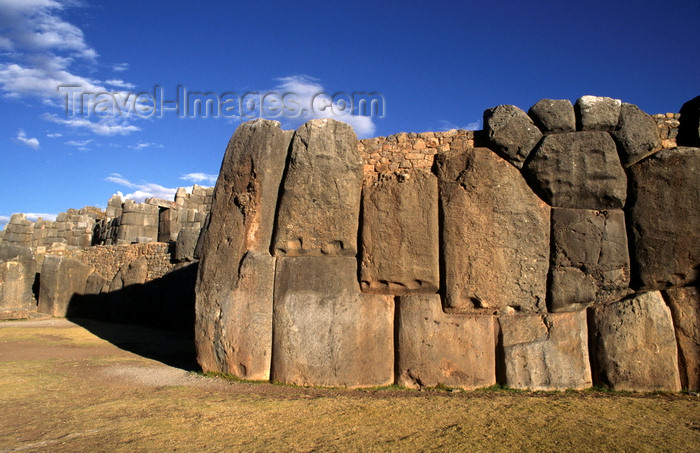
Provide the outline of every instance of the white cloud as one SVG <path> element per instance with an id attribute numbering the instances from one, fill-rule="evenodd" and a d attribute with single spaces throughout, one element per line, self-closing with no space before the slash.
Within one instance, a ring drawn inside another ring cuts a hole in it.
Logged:
<path id="1" fill-rule="evenodd" d="M 180 179 L 191 182 L 196 184 L 200 184 L 204 183 L 214 185 L 219 175 L 208 174 L 202 173 L 190 173 L 184 175 L 180 177 Z"/>
<path id="2" fill-rule="evenodd" d="M 86 41 L 81 29 L 59 17 L 66 7 L 80 4 L 71 0 L 1 0 L 0 5 L 0 29 L 2 33 L 0 48 L 5 50 L 4 61 L 0 63 L 0 91 L 8 98 L 35 97 L 40 98 L 42 104 L 54 108 L 66 108 L 69 94 L 65 88 L 59 91 L 59 87 L 76 87 L 71 90 L 93 93 L 107 92 L 106 83 L 77 73 L 71 68 L 77 60 L 84 64 L 95 65 L 98 54 Z M 84 117 L 78 122 L 72 118 L 56 122 L 53 114 L 43 119 L 73 127 L 83 127 L 97 134 L 103 135 L 126 134 L 140 129 L 122 122 L 106 122 L 101 118 L 93 121 Z M 131 89 L 133 85 L 120 79 L 114 79 L 108 84 L 114 87 Z"/>
<path id="3" fill-rule="evenodd" d="M 105 179 L 108 181 L 131 189 L 135 189 L 134 192 L 124 195 L 120 192 L 117 193 L 125 199 L 131 199 L 137 202 L 143 202 L 146 198 L 155 197 L 173 201 L 177 190 L 176 188 L 167 188 L 158 184 L 146 182 L 138 183 L 134 183 L 128 180 L 118 173 L 113 173 Z"/>
<path id="4" fill-rule="evenodd" d="M 9 223 L 10 218 L 11 217 L 7 216 L 0 215 L 0 230 L 4 230 L 5 227 L 7 223 Z"/>
<path id="5" fill-rule="evenodd" d="M 106 85 L 114 86 L 119 88 L 123 88 L 128 90 L 132 89 L 136 87 L 135 85 L 124 81 L 120 79 L 112 79 L 104 81 Z"/>
<path id="6" fill-rule="evenodd" d="M 89 139 L 80 141 L 74 140 L 70 140 L 64 143 L 67 145 L 78 147 L 84 147 L 93 142 L 95 140 Z"/>
<path id="7" fill-rule="evenodd" d="M 373 117 L 353 114 L 350 109 L 344 110 L 339 98 L 331 103 L 333 93 L 328 93 L 318 79 L 305 75 L 296 75 L 276 79 L 281 83 L 272 91 L 277 93 L 282 100 L 285 94 L 293 95 L 293 99 L 299 104 L 299 108 L 305 113 L 293 119 L 286 117 L 269 117 L 284 122 L 284 127 L 296 127 L 311 119 L 332 118 L 346 123 L 352 126 L 358 136 L 362 138 L 372 136 L 377 129 Z M 350 97 L 346 98 L 351 100 L 352 93 L 347 93 Z M 319 103 L 319 98 L 327 101 Z M 321 97 L 317 96 L 324 93 L 327 95 Z"/>
<path id="8" fill-rule="evenodd" d="M 128 70 L 129 68 L 129 63 L 119 63 L 112 65 L 112 70 L 115 72 L 123 72 Z"/>
<path id="9" fill-rule="evenodd" d="M 130 148 L 139 151 L 139 150 L 151 147 L 161 148 L 164 146 L 159 144 L 146 142 L 140 142 L 136 144 L 128 146 Z"/>
<path id="10" fill-rule="evenodd" d="M 456 124 L 456 123 L 446 120 L 440 120 L 441 127 L 440 130 L 447 131 L 453 129 L 461 129 L 474 131 L 477 130 L 481 130 L 482 126 L 481 125 L 481 120 L 473 121 L 462 126 Z"/>
<path id="11" fill-rule="evenodd" d="M 59 124 L 65 125 L 74 128 L 84 128 L 98 135 L 106 136 L 121 135 L 127 135 L 133 132 L 141 130 L 139 127 L 129 124 L 125 119 L 120 121 L 116 118 L 104 118 L 97 122 L 93 122 L 84 118 L 74 118 L 64 119 L 55 114 L 46 114 L 41 115 L 43 119 Z"/>
<path id="12" fill-rule="evenodd" d="M 63 134 L 59 133 L 48 133 L 45 135 L 49 138 L 59 138 L 63 136 Z"/>
<path id="13" fill-rule="evenodd" d="M 37 138 L 28 138 L 24 130 L 20 129 L 16 138 L 16 140 L 26 145 L 35 149 L 39 149 L 39 142 Z"/>

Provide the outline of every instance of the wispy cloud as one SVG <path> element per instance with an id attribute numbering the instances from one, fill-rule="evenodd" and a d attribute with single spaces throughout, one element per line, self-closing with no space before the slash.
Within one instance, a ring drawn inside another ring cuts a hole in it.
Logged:
<path id="1" fill-rule="evenodd" d="M 456 123 L 446 120 L 439 120 L 441 125 L 440 130 L 447 131 L 453 129 L 476 130 L 481 130 L 482 126 L 481 120 L 477 120 L 470 122 L 465 125 L 461 125 L 461 126 Z"/>
<path id="2" fill-rule="evenodd" d="M 180 179 L 196 184 L 209 184 L 214 185 L 219 175 L 200 173 L 190 173 L 184 175 L 180 177 Z"/>
<path id="3" fill-rule="evenodd" d="M 62 19 L 61 15 L 68 6 L 75 6 L 80 4 L 71 0 L 1 0 L 0 5 L 0 29 L 2 33 L 0 40 L 0 50 L 4 51 L 0 56 L 4 61 L 0 62 L 0 91 L 5 97 L 12 98 L 35 97 L 41 99 L 42 104 L 53 108 L 64 107 L 68 93 L 59 91 L 59 86 L 72 86 L 84 92 L 106 92 L 106 83 L 78 73 L 73 69 L 75 62 L 95 66 L 98 52 L 88 44 L 81 29 Z M 122 119 L 122 123 L 114 124 L 114 120 L 99 118 L 94 120 L 69 118 L 62 121 L 56 121 L 56 115 L 47 114 L 42 118 L 71 127 L 81 127 L 100 135 L 126 134 L 139 130 Z M 120 88 L 131 89 L 133 85 L 120 79 L 113 79 L 109 85 Z"/>
<path id="4" fill-rule="evenodd" d="M 134 189 L 134 191 L 123 196 L 126 199 L 131 199 L 137 202 L 142 202 L 147 198 L 155 197 L 170 200 L 174 200 L 177 189 L 175 188 L 167 188 L 158 184 L 147 182 L 135 183 L 124 178 L 121 174 L 114 173 L 106 178 L 106 181 L 111 182 L 130 189 Z"/>
<path id="5" fill-rule="evenodd" d="M 130 148 L 138 151 L 143 149 L 152 147 L 157 148 L 163 148 L 163 145 L 154 143 L 146 142 L 139 142 L 134 145 L 129 145 L 128 147 Z"/>
<path id="6" fill-rule="evenodd" d="M 59 133 L 48 133 L 45 135 L 49 138 L 59 138 L 63 136 L 63 134 Z"/>
<path id="7" fill-rule="evenodd" d="M 28 138 L 24 130 L 20 129 L 17 135 L 16 140 L 32 148 L 37 149 L 38 149 L 40 144 L 37 138 Z"/>
<path id="8" fill-rule="evenodd" d="M 112 66 L 112 70 L 115 72 L 123 72 L 128 70 L 130 65 L 128 64 L 130 63 L 118 63 L 113 65 Z"/>
<path id="9" fill-rule="evenodd" d="M 120 79 L 111 79 L 105 81 L 106 84 L 112 86 L 119 88 L 128 89 L 128 90 L 132 89 L 136 87 L 134 84 L 126 82 Z"/>
<path id="10" fill-rule="evenodd" d="M 127 135 L 133 132 L 141 130 L 140 128 L 131 124 L 124 120 L 120 120 L 116 118 L 105 118 L 99 122 L 93 122 L 84 118 L 71 118 L 65 119 L 55 114 L 44 113 L 41 117 L 48 121 L 78 129 L 85 129 L 98 135 L 106 136 L 121 135 Z"/>
<path id="11" fill-rule="evenodd" d="M 64 143 L 67 145 L 78 147 L 83 147 L 95 141 L 92 139 L 88 139 L 80 141 L 76 140 L 70 140 Z"/>

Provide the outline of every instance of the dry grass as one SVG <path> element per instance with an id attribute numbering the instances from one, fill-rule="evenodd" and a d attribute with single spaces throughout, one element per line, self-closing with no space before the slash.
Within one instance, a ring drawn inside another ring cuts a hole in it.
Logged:
<path id="1" fill-rule="evenodd" d="M 314 389 L 226 381 L 188 373 L 118 348 L 81 327 L 24 327 L 20 322 L 0 330 L 0 451 L 338 451 L 428 451 L 700 451 L 700 398 L 687 395 L 645 395 L 590 392 L 541 393 L 496 391 L 457 392 L 437 391 Z M 154 338 L 154 332 L 134 334 L 136 338 Z"/>

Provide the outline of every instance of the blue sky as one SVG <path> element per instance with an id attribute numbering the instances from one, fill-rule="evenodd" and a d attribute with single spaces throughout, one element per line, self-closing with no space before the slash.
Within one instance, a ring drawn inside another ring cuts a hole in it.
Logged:
<path id="1" fill-rule="evenodd" d="M 700 4 L 697 0 L 565 2 L 561 1 L 345 2 L 241 2 L 46 0 L 0 0 L 0 229 L 14 212 L 51 215 L 87 205 L 103 207 L 114 192 L 140 200 L 147 196 L 172 198 L 178 186 L 212 185 L 230 136 L 245 117 L 273 116 L 287 128 L 296 128 L 307 118 L 329 116 L 350 122 L 361 138 L 407 131 L 417 132 L 455 128 L 480 128 L 483 110 L 501 104 L 514 104 L 526 110 L 541 98 L 574 100 L 585 94 L 614 97 L 640 106 L 647 113 L 677 112 L 684 102 L 700 94 Z M 193 108 L 184 116 L 184 102 L 180 102 L 181 113 L 160 109 L 160 100 L 169 108 L 182 91 L 211 94 L 223 111 L 205 116 Z M 343 102 L 360 93 L 374 93 L 384 109 L 365 116 L 343 114 Z"/>

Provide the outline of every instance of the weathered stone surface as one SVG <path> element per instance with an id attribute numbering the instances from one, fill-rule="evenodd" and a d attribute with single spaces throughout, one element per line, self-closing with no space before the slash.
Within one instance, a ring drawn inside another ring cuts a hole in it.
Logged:
<path id="1" fill-rule="evenodd" d="M 618 147 L 622 164 L 626 167 L 635 163 L 661 149 L 661 141 L 656 123 L 652 117 L 644 112 L 635 105 L 626 103 L 622 103 L 618 127 L 611 133 L 620 147 Z"/>
<path id="2" fill-rule="evenodd" d="M 84 293 L 86 295 L 97 295 L 103 292 L 103 291 L 107 292 L 109 287 L 109 281 L 105 277 L 100 274 L 96 272 L 92 272 L 88 277 L 86 283 L 86 287 Z"/>
<path id="3" fill-rule="evenodd" d="M 542 133 L 537 127 L 531 118 L 521 109 L 513 105 L 501 105 L 484 111 L 484 130 L 488 138 L 489 146 L 503 158 L 518 168 L 522 168 L 523 163 L 542 137 Z"/>
<path id="4" fill-rule="evenodd" d="M 577 130 L 582 131 L 612 131 L 618 126 L 619 118 L 622 104 L 620 100 L 606 97 L 588 96 L 583 96 L 577 100 L 574 106 L 577 124 Z"/>
<path id="5" fill-rule="evenodd" d="M 41 281 L 38 308 L 39 312 L 58 317 L 66 317 L 71 299 L 75 295 L 80 295 L 84 294 L 88 277 L 93 272 L 92 268 L 78 260 L 72 258 L 54 255 L 45 256 L 41 270 Z"/>
<path id="6" fill-rule="evenodd" d="M 490 315 L 463 315 L 447 314 L 443 312 L 439 295 L 401 296 L 397 306 L 397 384 L 410 388 L 431 387 L 439 385 L 469 389 L 490 386 L 496 384 L 495 347 L 495 317 Z"/>
<path id="7" fill-rule="evenodd" d="M 672 288 L 665 291 L 665 297 L 670 308 L 676 335 L 679 357 L 679 369 L 682 387 L 691 390 L 700 390 L 700 287 L 683 287 L 681 288 Z"/>
<path id="8" fill-rule="evenodd" d="M 195 252 L 201 230 L 200 228 L 190 227 L 186 227 L 179 230 L 175 246 L 175 260 L 179 262 L 189 262 L 197 259 Z"/>
<path id="9" fill-rule="evenodd" d="M 586 388 L 592 386 L 591 373 L 589 361 L 586 311 L 545 315 L 503 315 L 499 317 L 504 379 L 503 384 L 514 388 L 538 390 L 557 390 Z"/>
<path id="10" fill-rule="evenodd" d="M 551 216 L 552 229 L 551 236 L 552 250 L 549 289 L 549 311 L 568 311 L 581 309 L 593 302 L 604 302 L 618 300 L 629 293 L 630 266 L 624 212 L 620 210 L 601 211 L 563 208 L 553 208 Z"/>
<path id="11" fill-rule="evenodd" d="M 671 313 L 658 291 L 637 294 L 627 299 L 607 305 L 591 307 L 592 329 L 591 333 L 592 361 L 594 384 L 608 386 L 616 390 L 645 391 L 665 390 L 676 391 L 681 390 L 677 356 L 677 348 Z"/>
<path id="12" fill-rule="evenodd" d="M 621 165 L 615 143 L 608 133 L 589 131 L 550 135 L 546 136 L 534 151 L 523 169 L 523 173 L 534 189 L 544 201 L 555 207 L 561 207 L 585 209 L 620 209 L 624 206 L 627 194 L 627 180 L 624 169 Z"/>
<path id="13" fill-rule="evenodd" d="M 361 290 L 367 293 L 386 294 L 437 293 L 439 286 L 439 257 L 438 190 L 437 178 L 431 173 L 420 171 L 382 177 L 379 181 L 371 181 L 363 187 L 362 208 L 362 257 L 360 271 Z"/>
<path id="14" fill-rule="evenodd" d="M 508 307 L 525 312 L 546 312 L 545 294 L 549 259 L 550 208 L 535 195 L 515 168 L 486 148 L 474 148 L 459 152 L 449 152 L 436 155 L 436 166 L 439 182 L 443 221 L 441 238 L 444 264 L 445 307 L 462 312 L 480 312 L 493 313 Z"/>
<path id="15" fill-rule="evenodd" d="M 232 291 L 237 287 L 241 262 L 247 251 L 269 253 L 279 190 L 292 132 L 281 131 L 277 121 L 257 120 L 242 124 L 236 131 L 228 145 L 214 193 L 211 212 L 206 223 L 206 228 L 197 247 L 201 259 L 196 288 L 196 343 L 199 361 L 205 371 L 226 371 L 230 367 L 220 359 L 226 356 L 214 346 L 221 347 L 221 341 L 214 338 L 221 322 L 219 317 L 228 316 L 221 308 L 230 303 Z"/>
<path id="16" fill-rule="evenodd" d="M 677 143 L 679 146 L 700 147 L 700 96 L 698 96 L 693 99 L 683 104 L 680 110 L 680 124 L 678 128 Z"/>
<path id="17" fill-rule="evenodd" d="M 352 257 L 287 257 L 278 259 L 276 274 L 273 326 L 273 345 L 272 380 L 298 385 L 361 387 L 388 385 L 394 382 L 394 355 L 393 334 L 394 302 L 391 296 L 361 294 L 357 280 L 357 260 Z"/>
<path id="18" fill-rule="evenodd" d="M 34 275 L 22 261 L 0 261 L 0 319 L 12 319 L 28 317 L 30 312 L 36 311 L 36 303 L 32 291 L 32 286 L 34 282 Z"/>
<path id="19" fill-rule="evenodd" d="M 351 126 L 331 119 L 319 119 L 307 122 L 298 129 L 293 138 L 290 159 L 279 205 L 274 250 L 277 256 L 329 255 L 338 256 L 355 256 L 357 252 L 357 239 L 361 190 L 363 174 L 361 157 L 357 148 L 357 138 Z"/>
<path id="20" fill-rule="evenodd" d="M 244 379 L 259 380 L 268 380 L 270 376 L 270 368 L 272 356 L 272 321 L 275 267 L 275 258 L 265 254 L 250 251 L 244 256 L 238 274 L 235 286 L 230 289 L 226 298 L 221 298 L 220 313 L 214 317 L 213 334 L 213 356 L 199 354 L 199 362 L 203 369 L 216 369 Z"/>
<path id="21" fill-rule="evenodd" d="M 628 204 L 628 223 L 630 232 L 632 272 L 632 285 L 646 289 L 661 289 L 671 286 L 684 286 L 696 281 L 700 275 L 700 191 L 700 148 L 679 147 L 662 151 L 634 165 L 629 168 L 631 198 Z"/>
<path id="22" fill-rule="evenodd" d="M 576 120 L 573 106 L 569 100 L 560 100 L 542 99 L 530 108 L 528 114 L 541 131 L 545 133 L 553 133 L 572 132 L 576 130 Z"/>

